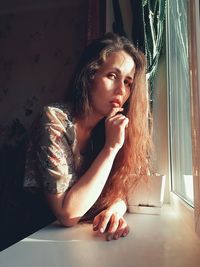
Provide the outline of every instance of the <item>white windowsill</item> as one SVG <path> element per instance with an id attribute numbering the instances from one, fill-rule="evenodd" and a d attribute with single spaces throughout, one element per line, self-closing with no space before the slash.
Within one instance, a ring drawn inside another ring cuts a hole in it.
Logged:
<path id="1" fill-rule="evenodd" d="M 117 241 L 107 242 L 93 232 L 90 225 L 85 224 L 70 228 L 59 227 L 54 224 L 48 226 L 44 228 L 25 239 L 5 250 L 0 253 L 0 266 L 30 267 L 35 266 L 50 266 L 91 267 L 123 267 L 121 266 L 130 267 L 136 266 L 145 267 L 199 267 L 200 257 L 200 240 L 194 232 L 180 218 L 179 214 L 169 205 L 163 205 L 161 215 L 127 214 L 126 217 L 131 228 L 131 232 L 126 238 L 122 238 Z"/>
<path id="2" fill-rule="evenodd" d="M 171 192 L 170 193 L 170 199 L 171 207 L 173 208 L 180 220 L 181 221 L 187 226 L 192 230 L 190 231 L 195 231 L 194 214 L 194 208 L 193 208 L 190 206 L 178 196 L 175 193 Z"/>

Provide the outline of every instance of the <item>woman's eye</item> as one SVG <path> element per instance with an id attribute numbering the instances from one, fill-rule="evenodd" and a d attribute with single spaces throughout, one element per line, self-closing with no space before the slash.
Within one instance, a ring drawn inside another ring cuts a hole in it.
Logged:
<path id="1" fill-rule="evenodd" d="M 118 76 L 114 73 L 109 73 L 108 76 L 108 78 L 115 80 L 117 77 Z"/>
<path id="2" fill-rule="evenodd" d="M 132 83 L 126 80 L 124 82 L 125 86 L 130 88 L 132 85 Z"/>

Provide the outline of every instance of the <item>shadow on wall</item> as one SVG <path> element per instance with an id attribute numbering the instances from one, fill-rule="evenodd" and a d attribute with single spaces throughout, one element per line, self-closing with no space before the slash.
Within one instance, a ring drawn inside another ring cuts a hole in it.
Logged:
<path id="1" fill-rule="evenodd" d="M 0 14 L 0 192 L 1 232 L 0 250 L 15 242 L 49 222 L 53 218 L 39 211 L 35 212 L 37 205 L 37 200 L 40 207 L 41 205 L 42 196 L 37 199 L 33 198 L 24 191 L 22 187 L 24 168 L 25 153 L 27 140 L 26 135 L 29 128 L 40 109 L 44 105 L 51 102 L 58 102 L 63 100 L 66 93 L 67 84 L 72 72 L 74 66 L 82 50 L 85 43 L 85 30 L 87 11 L 85 3 L 80 0 L 80 4 L 67 6 L 60 8 L 46 8 L 14 12 L 12 13 Z M 37 221 L 37 217 L 43 214 L 44 220 Z"/>

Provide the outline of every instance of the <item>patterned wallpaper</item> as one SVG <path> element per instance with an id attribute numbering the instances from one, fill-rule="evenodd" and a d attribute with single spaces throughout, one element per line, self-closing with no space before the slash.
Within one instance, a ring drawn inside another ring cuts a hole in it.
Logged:
<path id="1" fill-rule="evenodd" d="M 4 14 L 0 15 L 0 112 L 0 147 L 5 144 L 10 144 L 14 145 L 21 137 L 24 131 L 28 129 L 40 107 L 49 102 L 62 100 L 66 90 L 68 80 L 78 56 L 84 45 L 85 19 L 84 6 L 72 7 L 68 8 L 53 8 L 21 12 L 14 14 Z"/>

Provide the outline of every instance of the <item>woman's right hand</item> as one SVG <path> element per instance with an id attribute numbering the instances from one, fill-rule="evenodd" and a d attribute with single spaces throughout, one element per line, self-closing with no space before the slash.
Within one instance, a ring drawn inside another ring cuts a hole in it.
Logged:
<path id="1" fill-rule="evenodd" d="M 125 130 L 127 126 L 128 128 L 128 122 L 129 122 L 128 118 L 121 113 L 118 113 L 124 110 L 122 109 L 124 108 L 113 108 L 109 115 L 108 116 L 105 121 L 105 126 L 106 138 L 105 147 L 118 150 L 123 146 L 125 138 Z"/>

